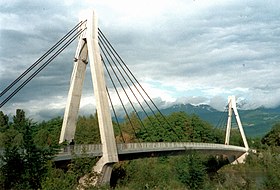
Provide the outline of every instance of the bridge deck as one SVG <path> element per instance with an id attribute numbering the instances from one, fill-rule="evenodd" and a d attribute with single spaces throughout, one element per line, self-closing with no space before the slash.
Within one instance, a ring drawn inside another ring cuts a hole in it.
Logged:
<path id="1" fill-rule="evenodd" d="M 246 152 L 246 148 L 237 146 L 220 144 L 206 143 L 179 142 L 158 142 L 154 143 L 135 143 L 117 144 L 117 149 L 119 156 L 120 160 L 133 159 L 140 157 L 147 157 L 144 155 L 154 155 L 156 156 L 160 154 L 170 154 L 183 153 L 189 151 L 195 151 L 202 152 L 207 154 L 218 155 L 234 156 L 237 158 Z M 101 144 L 89 144 L 87 145 L 80 145 L 70 146 L 66 147 L 58 153 L 54 159 L 56 161 L 68 160 L 72 159 L 74 155 L 78 156 L 101 157 L 102 155 L 102 148 Z"/>

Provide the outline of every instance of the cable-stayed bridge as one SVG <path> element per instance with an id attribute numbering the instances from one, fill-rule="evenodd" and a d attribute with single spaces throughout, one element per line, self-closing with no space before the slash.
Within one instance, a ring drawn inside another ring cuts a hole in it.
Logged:
<path id="1" fill-rule="evenodd" d="M 82 18 L 80 22 L 75 26 L 41 57 L 35 62 L 15 80 L 1 92 L 0 97 L 4 99 L 0 102 L 0 108 L 2 107 L 47 66 L 76 39 L 78 38 L 78 44 L 74 59 L 74 65 L 70 85 L 59 142 L 62 143 L 66 142 L 71 144 L 56 155 L 55 161 L 64 161 L 72 159 L 73 155 L 85 155 L 91 157 L 100 157 L 100 158 L 93 170 L 101 174 L 99 179 L 101 183 L 105 183 L 110 180 L 113 164 L 121 160 L 131 159 L 154 156 L 177 154 L 194 151 L 215 155 L 224 155 L 235 160 L 245 155 L 249 152 L 249 148 L 237 110 L 234 96 L 229 97 L 228 106 L 228 119 L 224 144 L 181 142 L 180 135 L 161 112 L 156 105 L 103 33 L 97 26 L 97 19 L 94 12 L 90 12 Z M 76 125 L 82 92 L 82 88 L 88 63 L 90 64 L 90 68 L 93 84 L 101 140 L 101 144 L 89 145 L 80 145 L 74 144 Z M 168 134 L 174 134 L 177 142 L 151 142 L 144 142 L 138 139 L 138 143 L 125 142 L 122 131 L 121 134 L 122 143 L 117 144 L 112 122 L 112 113 L 118 126 L 120 131 L 121 130 L 115 105 L 121 106 L 130 126 L 132 131 L 136 134 L 137 128 L 130 115 L 131 109 L 137 118 L 137 123 L 149 138 L 150 132 L 142 121 L 138 109 L 140 109 L 152 126 L 163 124 L 168 126 L 163 130 L 168 130 Z M 234 146 L 230 145 L 231 119 L 234 112 L 243 142 L 244 147 Z M 158 122 L 154 123 L 149 116 L 152 114 Z"/>

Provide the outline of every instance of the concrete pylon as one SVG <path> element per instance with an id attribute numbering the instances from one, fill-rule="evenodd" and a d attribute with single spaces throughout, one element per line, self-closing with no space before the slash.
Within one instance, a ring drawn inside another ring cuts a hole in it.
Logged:
<path id="1" fill-rule="evenodd" d="M 85 73 L 88 60 L 88 51 L 87 44 L 85 36 L 85 32 L 84 32 L 80 35 L 79 39 L 74 60 L 74 64 L 71 78 L 70 83 L 70 88 L 68 93 L 68 97 L 64 114 L 64 117 L 60 136 L 59 143 L 63 143 L 64 141 L 71 142 L 74 138 L 76 127 L 77 118 L 79 109 L 82 91 L 83 83 L 84 83 Z M 82 30 L 86 28 L 86 24 L 83 24 L 78 30 Z"/>
<path id="2" fill-rule="evenodd" d="M 229 96 L 228 99 L 228 118 L 226 132 L 225 144 L 228 145 L 229 145 L 230 135 L 231 124 L 232 118 L 232 113 L 234 112 L 238 126 L 240 133 L 245 147 L 249 152 L 249 147 L 247 141 L 243 128 L 240 118 L 238 113 L 236 104 L 236 100 L 235 96 Z"/>
<path id="3" fill-rule="evenodd" d="M 102 63 L 100 53 L 98 42 L 98 36 L 97 17 L 93 11 L 88 18 L 87 23 L 88 23 L 87 28 L 87 38 L 89 56 L 94 92 L 96 100 L 96 106 L 97 110 L 100 133 L 102 148 L 103 155 L 94 168 L 94 172 L 101 173 L 100 183 L 109 183 L 112 170 L 112 164 L 118 161 L 118 156 L 116 143 L 114 133 L 111 115 L 107 93 L 106 88 L 104 72 Z"/>
<path id="4" fill-rule="evenodd" d="M 106 88 L 104 72 L 98 43 L 98 32 L 97 17 L 93 10 L 86 13 L 80 21 L 86 21 L 85 24 L 80 27 L 86 30 L 81 34 L 76 54 L 74 66 L 66 108 L 59 142 L 61 143 L 65 141 L 69 142 L 73 140 L 75 135 L 76 125 L 83 84 L 86 69 L 87 57 L 89 58 L 90 68 L 93 84 L 94 93 L 96 101 L 96 106 L 98 118 L 102 148 L 103 155 L 94 168 L 94 172 L 100 174 L 99 183 L 109 183 L 112 170 L 112 164 L 118 162 L 118 156 L 116 143 L 114 134 L 113 127 Z"/>

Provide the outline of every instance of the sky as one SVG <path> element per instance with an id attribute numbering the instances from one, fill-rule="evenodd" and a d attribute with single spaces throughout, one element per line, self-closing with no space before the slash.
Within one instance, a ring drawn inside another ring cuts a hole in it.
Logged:
<path id="1" fill-rule="evenodd" d="M 83 0 L 0 0 L 0 92 L 22 73 L 78 22 L 80 13 L 85 10 L 94 10 L 98 15 L 99 26 L 151 97 L 162 107 L 178 103 L 207 104 L 219 110 L 224 110 L 229 95 L 235 95 L 241 109 L 254 109 L 260 107 L 272 108 L 280 105 L 280 71 L 279 67 L 280 55 L 280 3 L 276 0 L 172 0 L 143 0 L 139 1 L 123 0 Z M 77 42 L 75 42 L 4 106 L 0 109 L 7 114 L 14 114 L 17 108 L 24 109 L 30 117 L 36 120 L 46 120 L 63 114 L 65 108 Z M 89 114 L 95 111 L 95 103 L 89 70 L 88 68 L 81 103 L 80 114 Z"/>

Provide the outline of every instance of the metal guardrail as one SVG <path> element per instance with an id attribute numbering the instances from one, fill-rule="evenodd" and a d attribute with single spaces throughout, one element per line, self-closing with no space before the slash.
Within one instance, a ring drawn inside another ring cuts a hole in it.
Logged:
<path id="1" fill-rule="evenodd" d="M 220 144 L 208 143 L 181 142 L 149 142 L 145 143 L 123 143 L 117 144 L 117 150 L 119 155 L 125 155 L 138 153 L 161 152 L 171 152 L 189 150 L 193 150 L 211 152 L 228 153 L 232 153 L 240 155 L 248 151 L 245 147 L 241 147 L 237 146 Z M 83 145 L 70 145 L 65 147 L 61 149 L 55 157 L 54 160 L 57 161 L 69 160 L 73 158 L 73 156 L 83 156 L 98 157 L 102 156 L 102 144 L 85 144 Z M 0 148 L 0 154 L 4 155 L 3 154 L 4 150 Z"/>
<path id="2" fill-rule="evenodd" d="M 85 144 L 81 145 L 71 145 L 67 146 L 60 150 L 58 154 L 65 154 L 74 153 L 78 154 L 91 153 L 100 153 L 98 152 L 102 153 L 102 145 L 100 144 Z"/>
<path id="3" fill-rule="evenodd" d="M 119 154 L 131 154 L 135 153 L 156 152 L 172 151 L 195 150 L 214 151 L 225 152 L 235 152 L 244 153 L 247 151 L 245 147 L 241 147 L 237 146 L 220 144 L 206 143 L 181 142 L 157 142 L 155 143 L 125 143 L 117 144 L 117 149 Z M 89 156 L 94 157 L 102 156 L 102 144 L 89 144 L 87 145 L 71 145 L 66 147 L 59 152 L 54 160 L 66 160 L 71 159 L 75 155 L 85 155 Z"/>

